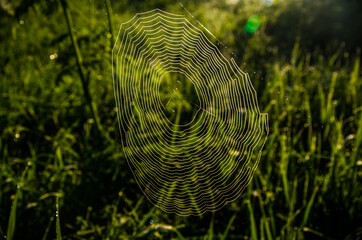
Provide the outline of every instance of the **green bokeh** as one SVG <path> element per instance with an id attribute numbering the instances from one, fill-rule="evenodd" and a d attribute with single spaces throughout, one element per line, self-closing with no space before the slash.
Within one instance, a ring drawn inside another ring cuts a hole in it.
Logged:
<path id="1" fill-rule="evenodd" d="M 247 21 L 247 22 L 244 28 L 245 32 L 251 35 L 260 27 L 262 20 L 261 22 L 261 17 L 257 15 L 252 15 Z"/>

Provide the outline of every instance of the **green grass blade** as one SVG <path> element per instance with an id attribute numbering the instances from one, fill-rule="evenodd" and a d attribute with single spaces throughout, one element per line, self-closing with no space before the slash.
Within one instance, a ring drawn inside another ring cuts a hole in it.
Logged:
<path id="1" fill-rule="evenodd" d="M 302 225 L 302 227 L 306 226 L 306 225 L 308 221 L 309 217 L 314 201 L 314 200 L 319 188 L 320 187 L 316 186 L 313 191 L 312 195 L 309 201 L 308 202 L 304 215 Z"/>
<path id="2" fill-rule="evenodd" d="M 57 196 L 56 199 L 56 236 L 57 240 L 61 240 L 62 239 L 61 232 L 60 222 L 59 209 L 59 196 Z"/>
<path id="3" fill-rule="evenodd" d="M 214 222 L 215 214 L 213 213 L 210 221 L 210 225 L 208 233 L 208 239 L 210 240 L 214 239 Z"/>
<path id="4" fill-rule="evenodd" d="M 83 60 L 78 43 L 78 41 L 75 32 L 73 31 L 74 29 L 73 21 L 68 5 L 67 0 L 60 0 L 61 5 L 66 19 L 68 31 L 76 57 L 77 62 L 76 60 L 78 71 L 78 73 L 80 77 L 85 98 L 92 115 L 94 119 L 96 124 L 95 125 L 97 133 L 99 133 L 102 128 L 101 124 L 99 121 L 99 117 L 95 108 L 92 97 L 89 90 L 89 79 L 87 79 L 85 74 L 86 72 L 85 68 L 83 64 Z"/>
<path id="5" fill-rule="evenodd" d="M 105 3 L 107 14 L 108 28 L 110 36 L 109 37 L 111 41 L 110 40 L 111 48 L 109 49 L 112 49 L 114 44 L 114 36 L 113 31 L 112 14 L 112 8 L 110 0 L 105 0 Z"/>
<path id="6" fill-rule="evenodd" d="M 269 222 L 264 216 L 264 222 L 266 235 L 268 240 L 272 240 L 274 239 L 272 235 L 269 223 Z"/>
<path id="7" fill-rule="evenodd" d="M 49 221 L 49 222 L 46 229 L 44 234 L 42 240 L 46 240 L 51 226 L 52 221 Z"/>
<path id="8" fill-rule="evenodd" d="M 257 230 L 254 216 L 253 211 L 253 209 L 251 205 L 250 201 L 247 201 L 247 204 L 249 212 L 250 223 L 251 235 L 251 239 L 253 240 L 257 240 L 258 238 L 257 234 Z"/>
<path id="9" fill-rule="evenodd" d="M 228 232 L 232 225 L 236 217 L 236 212 L 230 219 L 226 228 L 223 235 L 222 235 L 221 239 L 223 240 L 227 239 L 227 236 Z"/>
<path id="10" fill-rule="evenodd" d="M 14 237 L 15 228 L 16 224 L 16 218 L 17 204 L 19 196 L 21 193 L 20 187 L 18 187 L 16 192 L 15 197 L 11 206 L 11 210 L 8 224 L 7 235 L 7 239 L 12 240 Z"/>

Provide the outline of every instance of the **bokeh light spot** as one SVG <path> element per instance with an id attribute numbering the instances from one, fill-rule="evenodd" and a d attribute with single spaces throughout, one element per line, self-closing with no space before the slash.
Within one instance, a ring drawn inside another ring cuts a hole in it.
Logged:
<path id="1" fill-rule="evenodd" d="M 264 0 L 264 4 L 267 6 L 272 6 L 274 2 L 274 0 Z"/>
<path id="2" fill-rule="evenodd" d="M 261 17 L 257 15 L 252 15 L 248 20 L 244 28 L 245 32 L 250 35 L 251 35 L 260 27 L 261 21 Z"/>

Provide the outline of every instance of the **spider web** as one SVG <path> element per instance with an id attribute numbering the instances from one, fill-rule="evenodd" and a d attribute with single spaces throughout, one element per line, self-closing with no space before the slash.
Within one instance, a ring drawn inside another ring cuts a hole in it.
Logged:
<path id="1" fill-rule="evenodd" d="M 122 138 L 122 143 L 125 156 L 138 184 L 146 196 L 152 203 L 166 212 L 184 216 L 202 214 L 208 211 L 215 211 L 237 198 L 251 180 L 260 160 L 261 151 L 269 131 L 267 114 L 260 113 L 257 102 L 257 97 L 248 75 L 240 69 L 233 59 L 228 61 L 202 30 L 191 24 L 185 16 L 171 13 L 158 9 L 143 13 L 138 13 L 130 20 L 121 25 L 112 53 L 112 64 L 114 91 L 119 125 Z M 182 121 L 185 111 L 188 117 L 188 121 Z"/>

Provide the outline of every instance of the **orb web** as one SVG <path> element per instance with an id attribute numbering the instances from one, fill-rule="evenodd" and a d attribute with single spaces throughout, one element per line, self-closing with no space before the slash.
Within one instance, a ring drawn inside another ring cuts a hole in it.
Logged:
<path id="1" fill-rule="evenodd" d="M 177 15 L 157 9 L 151 11 L 137 14 L 130 20 L 121 25 L 112 53 L 113 82 L 118 119 L 125 157 L 141 190 L 152 203 L 166 212 L 185 216 L 202 214 L 208 211 L 215 211 L 237 198 L 249 183 L 259 163 L 262 148 L 268 134 L 268 116 L 259 112 L 256 93 L 252 85 L 248 74 L 242 72 L 233 59 L 229 60 L 225 58 L 218 48 L 203 31 L 194 25 L 183 15 Z"/>

